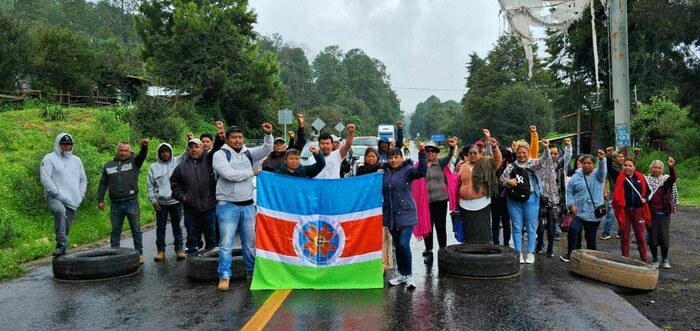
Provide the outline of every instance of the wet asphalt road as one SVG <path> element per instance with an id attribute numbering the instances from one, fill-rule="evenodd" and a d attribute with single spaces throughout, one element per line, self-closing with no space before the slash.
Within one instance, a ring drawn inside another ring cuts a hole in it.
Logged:
<path id="1" fill-rule="evenodd" d="M 511 278 L 492 280 L 461 279 L 438 275 L 436 255 L 435 263 L 426 265 L 420 255 L 424 248 L 423 243 L 412 239 L 414 278 L 418 287 L 411 291 L 402 286 L 371 290 L 331 290 L 325 291 L 293 290 L 265 328 L 272 330 L 552 330 L 572 329 L 581 330 L 621 329 L 650 330 L 658 328 L 608 287 L 573 275 L 568 272 L 568 264 L 538 255 L 535 265 L 522 265 L 520 275 Z M 250 291 L 246 281 L 232 282 L 230 292 L 217 292 L 215 283 L 196 283 L 185 278 L 185 262 L 176 260 L 172 251 L 172 239 L 168 228 L 168 249 L 165 261 L 157 263 L 152 260 L 155 250 L 155 231 L 144 232 L 145 263 L 138 274 L 127 278 L 96 282 L 70 283 L 53 279 L 50 263 L 41 264 L 22 278 L 0 283 L 0 330 L 52 329 L 71 330 L 123 329 L 152 330 L 194 329 L 200 330 L 223 329 L 235 330 L 244 326 L 273 291 Z M 448 221 L 448 244 L 456 243 Z M 130 239 L 123 239 L 122 246 L 133 247 Z M 560 241 L 557 247 L 562 247 L 565 241 Z"/>

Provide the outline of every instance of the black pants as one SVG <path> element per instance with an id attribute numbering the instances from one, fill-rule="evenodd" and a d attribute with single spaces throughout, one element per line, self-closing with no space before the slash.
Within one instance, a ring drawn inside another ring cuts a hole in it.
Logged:
<path id="1" fill-rule="evenodd" d="M 592 222 L 584 221 L 577 217 L 575 217 L 571 224 L 567 237 L 568 243 L 568 254 L 575 249 L 580 248 L 581 244 L 581 238 L 580 233 L 582 229 L 585 233 L 585 237 L 587 246 L 587 249 L 597 250 L 596 241 L 597 230 L 601 221 Z"/>
<path id="2" fill-rule="evenodd" d="M 172 205 L 161 205 L 161 210 L 156 212 L 157 227 L 156 238 L 157 251 L 165 251 L 166 245 L 166 228 L 169 216 L 170 218 L 174 240 L 174 247 L 176 252 L 183 249 L 183 239 L 182 230 L 180 225 L 181 217 L 181 210 L 182 208 L 180 202 Z"/>
<path id="3" fill-rule="evenodd" d="M 434 246 L 433 241 L 433 229 L 437 232 L 437 236 L 439 248 L 445 248 L 447 239 L 446 230 L 446 219 L 447 207 L 448 201 L 437 201 L 429 203 L 429 208 L 431 223 L 431 231 L 425 238 L 425 244 L 426 250 L 432 250 Z"/>
<path id="4" fill-rule="evenodd" d="M 502 225 L 503 233 L 503 242 L 504 246 L 509 246 L 509 242 L 511 237 L 511 224 L 509 214 L 507 208 L 507 198 L 498 196 L 491 199 L 491 215 L 492 223 L 491 223 L 493 243 L 496 245 L 500 245 L 499 236 L 500 228 Z"/>
<path id="5" fill-rule="evenodd" d="M 215 240 L 215 218 L 213 210 L 201 212 L 185 210 L 184 213 L 184 220 L 187 231 L 186 247 L 188 253 L 194 252 L 201 248 L 210 249 L 218 245 Z M 202 235 L 204 235 L 204 244 L 201 239 Z"/>
<path id="6" fill-rule="evenodd" d="M 537 231 L 537 240 L 536 251 L 542 251 L 544 244 L 544 231 L 547 230 L 547 238 L 548 242 L 547 247 L 547 254 L 553 254 L 554 237 L 556 232 L 556 220 L 554 217 L 553 207 L 549 207 L 543 208 L 541 206 L 540 212 Z"/>

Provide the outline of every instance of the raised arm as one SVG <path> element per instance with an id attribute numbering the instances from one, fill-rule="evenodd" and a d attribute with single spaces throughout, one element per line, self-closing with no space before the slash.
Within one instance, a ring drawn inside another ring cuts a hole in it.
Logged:
<path id="1" fill-rule="evenodd" d="M 440 167 L 443 168 L 449 164 L 449 161 L 453 158 L 455 150 L 456 150 L 457 142 L 457 138 L 455 137 L 450 137 L 448 140 L 449 151 L 447 155 L 445 156 L 446 157 L 440 158 L 438 162 Z"/>
<path id="2" fill-rule="evenodd" d="M 143 164 L 146 158 L 148 150 L 149 140 L 147 139 L 141 139 L 141 145 L 139 153 L 135 156 L 134 160 L 134 164 L 135 164 L 137 168 L 140 168 Z"/>
<path id="3" fill-rule="evenodd" d="M 310 150 L 312 153 L 316 163 L 305 167 L 309 167 L 306 174 L 307 177 L 312 178 L 319 174 L 323 169 L 326 164 L 324 155 L 314 146 L 310 146 Z"/>
<path id="4" fill-rule="evenodd" d="M 503 157 L 498 146 L 499 145 L 497 140 L 491 136 L 490 130 L 488 129 L 483 129 L 484 136 L 487 144 L 492 147 L 493 157 L 493 162 L 494 170 L 497 170 L 501 165 L 503 161 Z"/>
<path id="5" fill-rule="evenodd" d="M 530 144 L 529 155 L 530 159 L 534 159 L 533 160 L 537 158 L 539 154 L 539 135 L 538 137 L 537 127 L 533 125 L 532 125 L 528 128 L 530 128 Z"/>
<path id="6" fill-rule="evenodd" d="M 291 147 L 300 151 L 302 150 L 306 143 L 305 135 L 304 120 L 304 115 L 302 114 L 297 114 L 296 116 L 298 124 L 297 137 L 293 144 L 290 138 L 290 147 Z"/>
<path id="7" fill-rule="evenodd" d="M 340 149 L 340 155 L 343 160 L 346 156 L 351 147 L 354 140 L 355 125 L 351 123 L 347 125 L 348 136 L 345 143 Z"/>
<path id="8" fill-rule="evenodd" d="M 397 127 L 396 136 L 397 147 L 401 148 L 401 147 L 403 144 L 404 137 L 403 128 L 403 124 L 401 121 L 397 121 L 396 126 Z"/>
<path id="9" fill-rule="evenodd" d="M 599 160 L 596 173 L 596 178 L 600 183 L 604 183 L 604 181 L 607 175 L 607 164 L 606 166 L 607 161 L 605 156 L 605 152 L 602 150 L 598 150 L 598 156 Z"/>
<path id="10" fill-rule="evenodd" d="M 427 153 L 426 153 L 423 145 L 421 144 L 419 152 L 419 158 L 418 165 L 412 168 L 408 175 L 411 180 L 422 178 L 427 175 Z"/>

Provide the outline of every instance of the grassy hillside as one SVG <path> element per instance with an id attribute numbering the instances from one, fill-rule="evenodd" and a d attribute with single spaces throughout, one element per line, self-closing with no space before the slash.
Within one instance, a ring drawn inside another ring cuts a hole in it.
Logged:
<path id="1" fill-rule="evenodd" d="M 110 226 L 108 210 L 99 211 L 96 206 L 96 191 L 102 165 L 113 158 L 119 141 L 130 140 L 135 152 L 138 152 L 138 136 L 121 118 L 123 114 L 119 108 L 98 109 L 80 108 L 68 108 L 60 112 L 63 116 L 52 116 L 63 119 L 52 121 L 45 119 L 39 109 L 11 111 L 0 113 L 0 136 L 4 137 L 3 150 L 0 154 L 0 255 L 0 280 L 21 275 L 23 270 L 20 264 L 49 255 L 55 246 L 52 215 L 46 206 L 39 178 L 39 165 L 44 155 L 52 151 L 55 137 L 59 132 L 67 132 L 73 135 L 75 142 L 74 153 L 82 159 L 88 180 L 87 194 L 79 210 L 69 238 L 69 245 L 90 243 L 109 235 Z M 146 194 L 146 179 L 149 166 L 155 160 L 158 141 L 151 141 L 147 160 L 141 170 L 139 198 L 142 210 L 141 223 L 151 223 L 155 217 Z M 184 136 L 181 142 L 176 142 L 175 146 L 184 146 Z M 183 148 L 176 148 L 176 152 L 181 152 Z M 124 229 L 128 229 L 127 221 Z"/>

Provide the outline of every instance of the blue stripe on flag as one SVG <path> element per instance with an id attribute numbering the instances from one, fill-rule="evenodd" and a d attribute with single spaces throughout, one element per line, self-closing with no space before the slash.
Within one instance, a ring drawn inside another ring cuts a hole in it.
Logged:
<path id="1" fill-rule="evenodd" d="M 381 189 L 382 181 L 382 174 L 378 173 L 342 179 L 310 179 L 287 176 L 261 171 L 257 178 L 257 204 L 262 207 L 288 213 L 303 215 L 319 214 L 326 215 L 338 215 L 362 211 L 382 207 Z"/>

